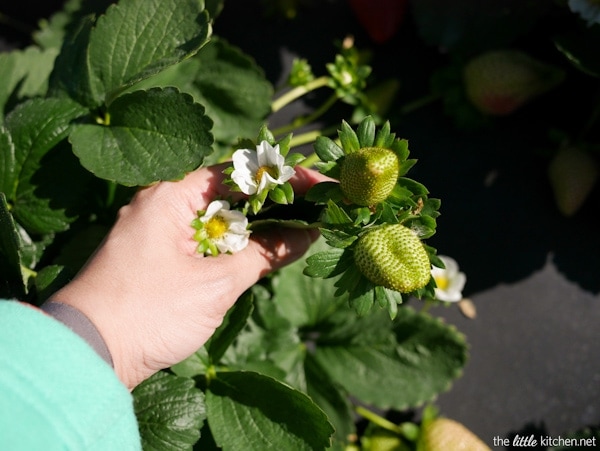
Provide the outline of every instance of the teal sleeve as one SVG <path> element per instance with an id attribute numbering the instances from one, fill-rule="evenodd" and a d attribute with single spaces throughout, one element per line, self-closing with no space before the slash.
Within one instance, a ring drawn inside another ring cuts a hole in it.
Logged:
<path id="1" fill-rule="evenodd" d="M 0 449 L 13 451 L 60 450 L 115 450 L 124 451 L 141 449 L 140 438 L 131 395 L 127 389 L 119 380 L 113 370 L 85 341 L 63 324 L 34 307 L 17 301 L 0 300 Z"/>

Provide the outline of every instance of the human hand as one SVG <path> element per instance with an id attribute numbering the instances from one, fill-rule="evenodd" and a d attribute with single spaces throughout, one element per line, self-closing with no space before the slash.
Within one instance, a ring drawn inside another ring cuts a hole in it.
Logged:
<path id="1" fill-rule="evenodd" d="M 190 223 L 199 210 L 204 210 L 212 200 L 230 195 L 241 197 L 242 193 L 230 193 L 223 183 L 225 165 L 216 165 L 191 172 L 182 181 L 161 183 L 139 190 L 130 203 L 120 210 L 115 224 L 101 245 L 75 278 L 48 300 L 65 303 L 83 312 L 96 326 L 110 350 L 117 375 L 130 390 L 156 372 L 181 361 L 196 351 L 210 338 L 228 310 L 242 293 L 267 274 L 301 257 L 318 236 L 318 232 L 291 228 L 275 228 L 267 232 L 253 233 L 248 246 L 236 254 L 204 257 L 196 252 L 197 242 L 192 239 L 194 231 Z M 295 176 L 290 180 L 297 195 L 303 195 L 313 184 L 326 179 L 316 171 L 297 167 Z"/>

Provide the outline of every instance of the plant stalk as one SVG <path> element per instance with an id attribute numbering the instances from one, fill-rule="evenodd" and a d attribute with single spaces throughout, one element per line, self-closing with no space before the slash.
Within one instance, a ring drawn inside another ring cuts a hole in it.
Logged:
<path id="1" fill-rule="evenodd" d="M 371 422 L 378 426 L 382 428 L 390 431 L 396 434 L 403 435 L 403 431 L 401 427 L 392 422 L 369 410 L 361 406 L 355 406 L 355 411 L 360 415 Z"/>
<path id="2" fill-rule="evenodd" d="M 287 92 L 281 96 L 277 99 L 273 101 L 272 106 L 272 111 L 273 113 L 278 111 L 295 100 L 301 97 L 309 92 L 322 87 L 326 86 L 329 80 L 329 76 L 321 76 L 304 85 L 296 87 Z"/>

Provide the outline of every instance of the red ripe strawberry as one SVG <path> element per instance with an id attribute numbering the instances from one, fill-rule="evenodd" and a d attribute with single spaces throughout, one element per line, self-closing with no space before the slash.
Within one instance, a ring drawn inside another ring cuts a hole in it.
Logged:
<path id="1" fill-rule="evenodd" d="M 564 72 L 558 68 L 535 59 L 521 51 L 506 49 L 486 52 L 470 60 L 463 69 L 463 78 L 467 96 L 473 105 L 483 113 L 493 115 L 507 115 L 513 112 L 532 99 L 552 89 L 564 79 Z"/>
<path id="2" fill-rule="evenodd" d="M 557 153 L 551 161 L 548 168 L 548 176 L 553 189 L 556 203 L 559 210 L 564 216 L 571 216 L 577 212 L 584 202 L 598 179 L 598 168 L 596 160 L 587 152 L 575 147 L 564 147 Z"/>
<path id="3" fill-rule="evenodd" d="M 381 44 L 389 40 L 398 30 L 404 18 L 407 5 L 407 0 L 348 0 L 351 8 L 361 25 L 366 31 L 371 39 L 377 44 Z"/>

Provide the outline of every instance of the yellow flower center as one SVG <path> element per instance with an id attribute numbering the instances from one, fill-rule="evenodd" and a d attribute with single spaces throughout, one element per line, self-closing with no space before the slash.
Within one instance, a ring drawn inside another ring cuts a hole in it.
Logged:
<path id="1" fill-rule="evenodd" d="M 446 290 L 448 288 L 449 284 L 449 280 L 447 277 L 443 276 L 435 276 L 434 279 L 438 288 L 442 290 Z"/>
<path id="2" fill-rule="evenodd" d="M 229 225 L 227 221 L 223 217 L 216 215 L 218 216 L 214 216 L 207 221 L 205 225 L 205 229 L 210 239 L 216 239 L 220 238 L 227 232 Z"/>
<path id="3" fill-rule="evenodd" d="M 277 179 L 278 176 L 276 168 L 268 166 L 262 166 L 258 168 L 258 169 L 255 176 L 257 182 L 260 182 L 264 173 L 266 172 L 268 174 L 272 177 L 276 179 Z"/>

